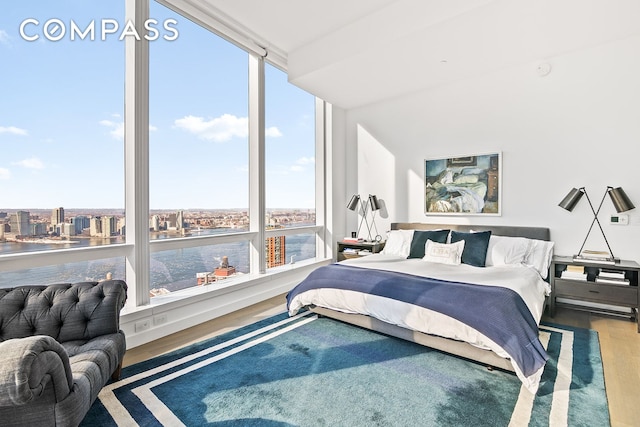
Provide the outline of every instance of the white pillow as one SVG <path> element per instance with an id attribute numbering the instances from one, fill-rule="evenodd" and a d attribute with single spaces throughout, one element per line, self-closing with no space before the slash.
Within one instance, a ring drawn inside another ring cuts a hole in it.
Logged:
<path id="1" fill-rule="evenodd" d="M 485 261 L 486 266 L 492 266 L 514 264 L 519 264 L 523 263 L 529 252 L 530 248 L 530 239 L 519 237 L 513 237 L 494 235 L 492 234 L 490 238 L 487 250 L 486 263 Z"/>
<path id="2" fill-rule="evenodd" d="M 426 261 L 446 264 L 457 265 L 461 264 L 461 258 L 464 247 L 465 241 L 463 240 L 450 244 L 438 243 L 428 239 L 425 245 L 425 255 L 422 259 Z"/>
<path id="3" fill-rule="evenodd" d="M 395 255 L 407 258 L 410 253 L 411 243 L 413 238 L 414 230 L 390 230 L 387 235 L 387 239 L 384 247 L 380 253 L 390 255 Z"/>
<path id="4" fill-rule="evenodd" d="M 528 265 L 536 269 L 540 274 L 543 280 L 547 278 L 553 254 L 554 242 L 530 239 L 530 248 L 528 253 L 524 260 L 524 264 Z"/>

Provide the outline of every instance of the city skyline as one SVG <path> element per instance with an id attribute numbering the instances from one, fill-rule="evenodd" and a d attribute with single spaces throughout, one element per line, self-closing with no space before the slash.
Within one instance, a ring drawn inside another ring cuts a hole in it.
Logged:
<path id="1" fill-rule="evenodd" d="M 122 210 L 98 209 L 68 209 L 58 207 L 51 209 L 14 209 L 0 210 L 0 241 L 5 241 L 7 237 L 15 238 L 19 236 L 28 237 L 57 236 L 62 237 L 107 237 L 124 235 L 125 215 Z M 149 212 L 149 227 L 151 232 L 179 232 L 183 234 L 192 230 L 228 228 L 249 229 L 249 212 L 245 209 L 217 209 L 188 211 L 190 210 L 154 210 Z M 268 209 L 265 213 L 266 227 L 287 227 L 314 224 L 316 219 L 315 209 Z M 20 221 L 20 216 L 24 218 L 24 224 Z M 107 220 L 109 225 L 104 225 Z"/>

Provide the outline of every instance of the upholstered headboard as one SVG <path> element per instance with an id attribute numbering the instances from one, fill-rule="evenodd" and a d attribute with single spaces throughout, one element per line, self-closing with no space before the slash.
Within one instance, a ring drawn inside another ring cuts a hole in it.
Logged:
<path id="1" fill-rule="evenodd" d="M 417 230 L 449 229 L 464 232 L 468 232 L 472 230 L 477 231 L 492 231 L 492 234 L 503 236 L 518 237 L 523 237 L 533 239 L 548 241 L 550 240 L 550 232 L 549 228 L 541 227 L 511 226 L 498 226 L 476 225 L 444 224 L 416 223 L 391 223 L 391 230 L 403 229 L 408 230 L 412 229 Z"/>

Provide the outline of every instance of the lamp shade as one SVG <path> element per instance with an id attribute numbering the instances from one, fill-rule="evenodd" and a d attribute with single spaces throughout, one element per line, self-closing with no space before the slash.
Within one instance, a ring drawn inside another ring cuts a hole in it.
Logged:
<path id="1" fill-rule="evenodd" d="M 568 211 L 571 212 L 575 207 L 583 195 L 584 193 L 579 189 L 573 188 L 563 199 L 559 204 L 559 206 Z"/>
<path id="2" fill-rule="evenodd" d="M 372 211 L 376 211 L 380 209 L 380 205 L 376 196 L 374 195 L 369 195 L 369 203 L 370 201 Z"/>
<path id="3" fill-rule="evenodd" d="M 356 194 L 354 195 L 353 195 L 347 206 L 348 209 L 352 211 L 355 211 L 359 205 L 360 197 L 360 196 Z"/>
<path id="4" fill-rule="evenodd" d="M 616 188 L 610 188 L 608 191 L 610 197 L 616 210 L 618 213 L 627 211 L 635 208 L 635 207 L 621 187 Z"/>

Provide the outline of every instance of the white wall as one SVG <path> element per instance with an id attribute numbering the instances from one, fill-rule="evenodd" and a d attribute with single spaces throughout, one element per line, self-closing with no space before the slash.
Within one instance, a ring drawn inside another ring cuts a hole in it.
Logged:
<path id="1" fill-rule="evenodd" d="M 584 198 L 571 214 L 558 207 L 558 203 L 572 187 L 585 186 L 596 208 L 607 186 L 623 187 L 638 208 L 629 212 L 629 226 L 609 225 L 609 215 L 615 212 L 609 198 L 605 200 L 600 216 L 606 234 L 615 256 L 640 261 L 640 99 L 640 37 L 636 36 L 485 74 L 434 89 L 415 93 L 384 102 L 346 111 L 346 202 L 352 193 L 375 194 L 385 203 L 384 218 L 377 217 L 379 231 L 388 230 L 390 222 L 401 221 L 543 226 L 550 227 L 557 254 L 570 255 L 577 252 L 591 222 L 592 215 Z M 502 216 L 428 216 L 424 214 L 424 159 L 487 153 L 501 150 L 503 156 L 502 197 Z M 594 249 L 607 249 L 596 227 L 585 247 Z M 357 227 L 355 214 L 345 209 L 346 233 Z M 542 77 L 537 74 L 537 66 L 544 61 L 552 66 L 551 74 Z"/>

